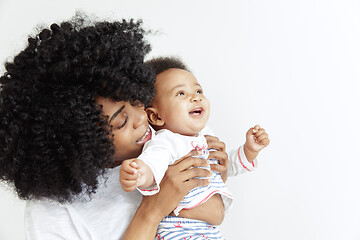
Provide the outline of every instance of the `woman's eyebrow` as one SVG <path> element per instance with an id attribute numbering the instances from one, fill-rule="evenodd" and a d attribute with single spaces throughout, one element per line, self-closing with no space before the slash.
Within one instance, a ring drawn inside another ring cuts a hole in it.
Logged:
<path id="1" fill-rule="evenodd" d="M 121 106 L 123 107 L 119 107 L 121 108 L 117 110 L 111 117 L 109 122 L 110 122 L 115 118 L 116 118 L 119 113 L 122 113 L 120 112 L 124 109 L 125 105 Z"/>

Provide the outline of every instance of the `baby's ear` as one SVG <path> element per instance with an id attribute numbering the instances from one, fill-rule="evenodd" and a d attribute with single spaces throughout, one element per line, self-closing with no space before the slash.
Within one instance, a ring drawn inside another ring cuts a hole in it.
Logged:
<path id="1" fill-rule="evenodd" d="M 148 118 L 148 120 L 151 125 L 160 127 L 164 125 L 164 122 L 161 117 L 158 113 L 156 109 L 152 107 L 149 107 L 144 110 L 146 111 Z"/>

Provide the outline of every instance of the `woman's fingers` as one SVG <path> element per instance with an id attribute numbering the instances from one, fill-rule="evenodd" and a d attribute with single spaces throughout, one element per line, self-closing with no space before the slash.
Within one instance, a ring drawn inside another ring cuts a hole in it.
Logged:
<path id="1" fill-rule="evenodd" d="M 181 195 L 179 201 L 193 188 L 197 186 L 204 186 L 210 183 L 205 179 L 199 179 L 194 177 L 207 177 L 210 175 L 208 170 L 204 169 L 195 168 L 189 169 L 185 171 L 179 172 L 177 166 L 171 165 L 165 174 L 163 179 L 160 184 L 160 193 L 163 189 L 162 185 L 165 185 L 178 197 Z M 204 181 L 197 181 L 191 182 L 196 179 L 201 180 L 206 180 Z M 170 194 L 169 196 L 174 196 Z"/>
<path id="2" fill-rule="evenodd" d="M 216 172 L 220 173 L 221 177 L 224 183 L 225 182 L 226 182 L 228 178 L 228 172 L 227 161 L 226 159 L 226 164 L 220 165 L 222 164 L 211 164 L 210 167 L 211 165 L 211 170 Z"/>
<path id="3" fill-rule="evenodd" d="M 168 175 L 176 175 L 177 179 L 180 181 L 184 182 L 196 177 L 207 177 L 211 176 L 211 174 L 209 170 L 202 168 L 198 168 L 201 167 L 209 167 L 210 165 L 208 160 L 196 157 L 188 157 L 179 162 L 175 165 L 175 164 L 169 166 L 167 172 Z"/>
<path id="4" fill-rule="evenodd" d="M 197 157 L 194 157 L 194 153 L 195 154 L 199 155 L 197 151 L 193 150 L 187 155 L 168 167 L 168 169 L 166 173 L 168 176 L 176 176 L 176 180 L 183 182 L 189 181 L 191 179 L 199 177 L 209 177 L 211 176 L 211 172 L 204 168 L 200 168 L 203 167 L 209 167 L 210 165 L 208 160 Z"/>
<path id="5" fill-rule="evenodd" d="M 218 162 L 218 164 L 211 164 L 211 168 L 212 170 L 221 174 L 221 178 L 225 183 L 228 177 L 227 171 L 228 167 L 228 162 L 229 162 L 228 158 L 228 154 L 224 151 L 210 151 L 209 155 L 209 159 L 216 159 Z M 225 147 L 224 148 L 225 150 Z"/>
<path id="6" fill-rule="evenodd" d="M 198 157 L 194 157 L 188 156 L 181 161 L 176 164 L 170 165 L 172 166 L 176 166 L 177 170 L 181 172 L 186 170 L 192 167 L 207 167 L 209 166 L 209 162 L 207 159 L 203 159 Z"/>
<path id="7" fill-rule="evenodd" d="M 208 159 L 216 159 L 218 162 L 218 164 L 222 165 L 226 167 L 227 167 L 228 163 L 228 154 L 226 152 L 218 151 L 211 151 L 210 150 Z"/>
<path id="8" fill-rule="evenodd" d="M 180 173 L 179 176 L 179 180 L 184 181 L 188 181 L 194 178 L 200 177 L 204 178 L 205 177 L 211 177 L 212 174 L 208 169 L 196 167 L 195 168 L 187 169 L 187 170 Z"/>
<path id="9" fill-rule="evenodd" d="M 209 135 L 205 135 L 206 141 L 207 139 L 208 149 L 215 149 L 220 151 L 224 151 L 225 153 L 226 147 L 225 143 L 221 141 L 216 137 Z"/>
<path id="10" fill-rule="evenodd" d="M 192 189 L 196 187 L 200 187 L 209 185 L 210 181 L 209 179 L 204 179 L 194 178 L 190 180 L 185 183 L 185 185 L 187 188 L 187 192 L 188 192 Z"/>
<path id="11" fill-rule="evenodd" d="M 205 160 L 198 157 L 193 157 L 200 155 L 195 149 L 188 154 L 175 162 L 169 166 L 160 184 L 160 192 L 150 197 L 144 197 L 142 201 L 151 202 L 155 205 L 155 210 L 159 205 L 163 206 L 161 214 L 169 214 L 170 211 L 172 211 L 189 191 L 194 188 L 208 185 L 209 183 L 208 179 L 200 179 L 197 177 L 208 177 L 212 175 L 208 170 L 196 167 L 203 166 L 208 166 L 209 164 L 208 160 Z M 172 196 L 169 200 L 168 196 Z"/>
<path id="12" fill-rule="evenodd" d="M 210 167 L 211 165 L 211 170 L 217 172 L 221 174 L 223 174 L 227 173 L 227 168 L 218 164 L 211 164 Z"/>
<path id="13" fill-rule="evenodd" d="M 172 165 L 176 165 L 181 162 L 185 159 L 186 159 L 193 156 L 199 156 L 200 154 L 197 150 L 193 150 L 188 153 L 188 154 L 181 158 L 175 161 Z"/>

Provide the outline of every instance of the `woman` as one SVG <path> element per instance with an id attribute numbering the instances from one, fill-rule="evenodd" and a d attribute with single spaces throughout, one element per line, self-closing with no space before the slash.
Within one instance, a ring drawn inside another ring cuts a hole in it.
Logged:
<path id="1" fill-rule="evenodd" d="M 189 167 L 203 166 L 205 162 L 197 158 L 189 157 L 197 154 L 192 152 L 180 159 L 167 171 L 159 193 L 152 197 L 142 199 L 138 193 L 123 193 L 118 180 L 119 166 L 124 159 L 137 157 L 146 141 L 151 139 L 144 107 L 148 105 L 153 96 L 154 74 L 143 64 L 144 58 L 151 48 L 144 40 L 144 31 L 141 27 L 141 22 L 132 21 L 87 23 L 82 17 L 77 17 L 71 22 L 51 25 L 50 29 L 43 29 L 37 36 L 28 38 L 28 46 L 14 58 L 13 62 L 6 64 L 6 72 L 0 79 L 0 179 L 14 186 L 20 198 L 28 200 L 25 211 L 26 235 L 28 239 L 120 239 L 153 239 L 159 222 L 172 211 L 186 193 L 194 187 L 207 184 L 206 180 L 194 178 L 208 176 L 209 172 L 203 169 Z M 223 164 L 212 167 L 226 176 L 227 158 L 223 144 L 213 137 L 208 137 L 209 147 L 222 150 L 212 154 Z M 206 221 L 215 217 L 202 213 L 202 208 L 197 208 L 190 214 L 194 218 Z M 222 218 L 221 211 L 207 214 L 215 214 L 218 219 Z M 214 204 L 214 209 L 221 209 L 213 201 L 206 204 Z"/>

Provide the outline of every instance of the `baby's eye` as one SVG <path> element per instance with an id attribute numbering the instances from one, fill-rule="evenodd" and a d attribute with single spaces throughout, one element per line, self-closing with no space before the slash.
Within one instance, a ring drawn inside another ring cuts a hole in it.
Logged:
<path id="1" fill-rule="evenodd" d="M 176 93 L 176 96 L 180 96 L 185 95 L 184 91 L 180 91 Z"/>
<path id="2" fill-rule="evenodd" d="M 196 93 L 198 94 L 202 94 L 204 92 L 201 90 L 197 90 Z"/>

